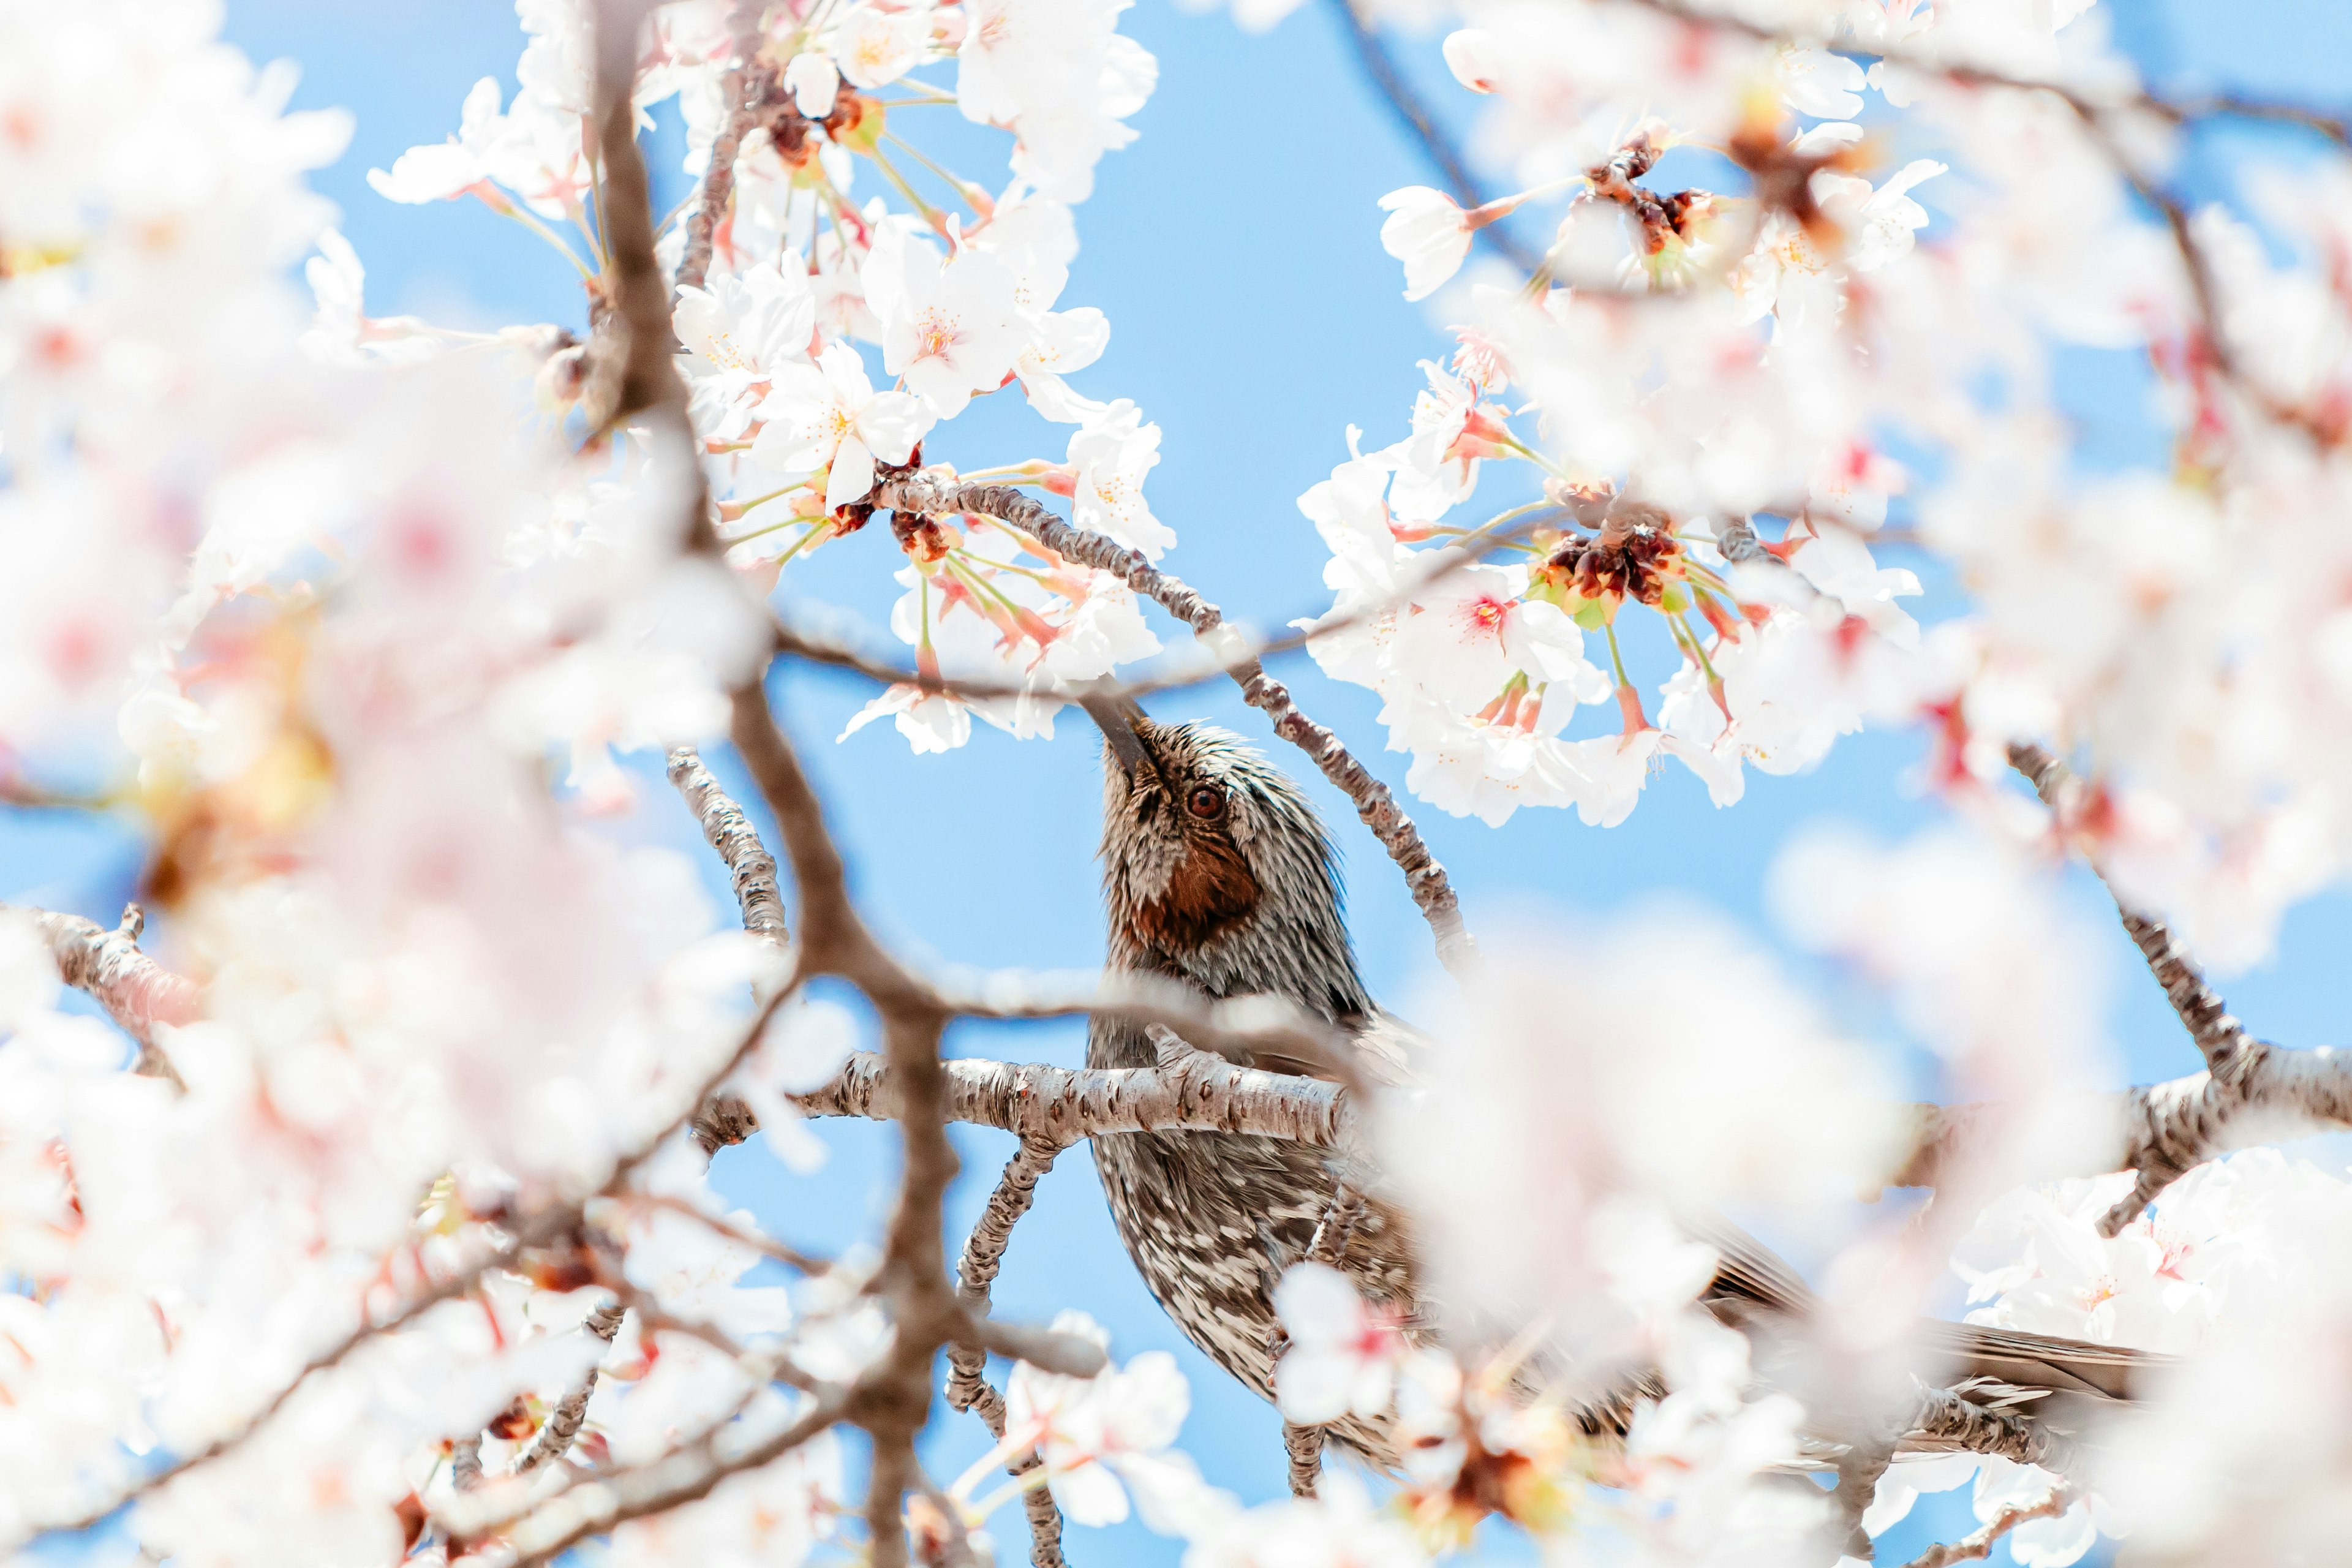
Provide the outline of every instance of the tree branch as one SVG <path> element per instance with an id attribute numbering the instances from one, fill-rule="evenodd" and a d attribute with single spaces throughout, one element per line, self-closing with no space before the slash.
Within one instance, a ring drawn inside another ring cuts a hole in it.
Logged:
<path id="1" fill-rule="evenodd" d="M 1322 1080 L 1278 1075 L 1227 1064 L 1202 1053 L 1183 1068 L 1067 1068 L 960 1058 L 943 1064 L 945 1113 L 949 1120 L 999 1128 L 1025 1139 L 1066 1144 L 1105 1133 L 1185 1131 L 1245 1133 L 1286 1139 L 1316 1147 L 1338 1147 L 1354 1136 L 1356 1112 L 1341 1086 Z M 899 1114 L 895 1073 L 882 1057 L 863 1052 L 851 1056 L 831 1085 L 793 1099 L 806 1115 L 888 1119 Z"/>
<path id="2" fill-rule="evenodd" d="M 2072 1440 L 2042 1423 L 2008 1410 L 1993 1408 L 1965 1397 L 1961 1388 L 1921 1389 L 1918 1410 L 1901 1445 L 1906 1452 L 1938 1449 L 1973 1452 L 2008 1458 L 2019 1464 L 2036 1465 L 2058 1474 L 2072 1475 L 2078 1470 L 2082 1459 Z"/>
<path id="3" fill-rule="evenodd" d="M 2075 1488 L 2063 1484 L 2037 1505 L 2008 1508 L 1969 1535 L 1957 1542 L 1933 1546 L 1908 1563 L 1906 1568 L 1948 1568 L 1949 1564 L 1988 1558 L 1996 1543 L 2019 1525 L 2038 1519 L 2055 1517 L 2067 1511 L 2076 1499 Z"/>
<path id="4" fill-rule="evenodd" d="M 755 58 L 759 40 L 757 26 L 765 0 L 734 0 L 729 21 L 734 42 L 734 62 L 721 79 L 721 98 L 729 110 L 714 139 L 697 207 L 688 221 L 687 242 L 675 277 L 677 289 L 703 286 L 712 257 L 718 226 L 732 198 L 735 162 L 742 140 L 751 129 L 766 89 L 766 76 Z"/>
<path id="5" fill-rule="evenodd" d="M 755 937 L 782 945 L 788 942 L 787 920 L 778 887 L 778 867 L 739 805 L 723 791 L 692 747 L 677 747 L 667 753 L 667 774 L 695 814 L 705 837 L 730 870 L 745 930 Z"/>
<path id="6" fill-rule="evenodd" d="M 499 1538 L 467 1554 L 481 1568 L 525 1568 L 548 1561 L 587 1537 L 605 1532 L 628 1521 L 662 1512 L 704 1498 L 728 1477 L 762 1467 L 807 1444 L 843 1418 L 851 1398 L 847 1391 L 834 1389 L 817 1394 L 809 1409 L 782 1431 L 744 1451 L 719 1458 L 711 1436 L 645 1466 L 580 1484 L 500 1532 Z"/>
<path id="7" fill-rule="evenodd" d="M 2352 145 L 2352 126 L 2301 107 L 2228 96 L 2170 100 L 2138 86 L 2121 93 L 2104 88 L 2098 98 L 2059 80 L 2023 77 L 1966 63 L 1946 63 L 1906 47 L 1858 47 L 1848 38 L 1836 47 L 1875 57 L 1888 64 L 1960 86 L 2051 94 L 2065 105 L 2080 121 L 2087 137 L 2131 189 L 2162 217 L 2189 283 L 2197 328 L 2215 371 L 2272 421 L 2299 431 L 2323 447 L 2336 444 L 2322 420 L 2308 411 L 2281 404 L 2246 377 L 2221 327 L 2217 289 L 2203 247 L 2195 237 L 2184 203 L 2141 169 L 2128 152 L 2129 128 L 2118 135 L 2114 117 L 2145 113 L 2180 126 L 2208 116 L 2265 119 L 2301 124 L 2343 145 Z M 1730 32 L 1768 43 L 1828 46 L 1831 37 L 1817 31 L 1787 29 L 1689 0 L 1620 0 L 1689 24 Z"/>
<path id="8" fill-rule="evenodd" d="M 1229 670 L 1249 704 L 1267 712 L 1276 734 L 1305 750 L 1329 781 L 1355 803 L 1359 815 L 1405 875 L 1408 888 L 1435 936 L 1440 960 L 1457 973 L 1475 952 L 1447 875 L 1387 786 L 1368 772 L 1334 733 L 1299 710 L 1287 690 L 1252 658 Z M 1221 612 L 1183 582 L 1155 568 L 1142 554 L 1104 536 L 1076 528 L 1033 499 L 1009 487 L 966 483 L 946 470 L 929 469 L 887 480 L 871 498 L 876 507 L 934 516 L 962 512 L 990 516 L 1028 535 L 1057 556 L 1113 574 L 1203 637 L 1223 623 Z"/>
<path id="9" fill-rule="evenodd" d="M 2161 921 L 2127 905 L 2093 857 L 2084 856 L 2108 887 L 2122 922 L 2215 1077 L 2231 1078 L 2242 1053 L 2263 1048 L 2262 1043 L 2252 1039 Z M 2046 749 L 2021 742 L 2009 747 L 2009 760 L 2052 811 L 2058 832 L 2064 837 L 2083 815 L 2088 788 Z"/>
<path id="10" fill-rule="evenodd" d="M 1438 171 L 1459 205 L 1466 210 L 1483 205 L 1489 199 L 1473 174 L 1460 149 L 1404 77 L 1374 26 L 1360 13 L 1353 0 L 1332 0 L 1332 7 L 1349 37 L 1363 72 L 1409 136 L 1419 144 L 1424 156 Z M 1534 275 L 1541 260 L 1497 221 L 1475 232 L 1521 274 Z"/>
<path id="11" fill-rule="evenodd" d="M 78 915 L 0 904 L 0 913 L 11 910 L 26 915 L 47 944 L 64 982 L 91 996 L 141 1048 L 134 1073 L 162 1079 L 184 1090 L 184 1082 L 155 1037 L 158 1026 L 179 1026 L 194 1021 L 201 1012 L 201 992 L 194 983 L 159 965 L 137 946 L 144 927 L 144 914 L 137 903 L 127 904 L 120 926 L 110 931 Z"/>
<path id="12" fill-rule="evenodd" d="M 1036 1184 L 1064 1146 L 1045 1140 L 1025 1139 L 1003 1172 L 982 1216 L 967 1237 L 959 1268 L 958 1297 L 975 1318 L 984 1318 L 989 1310 L 991 1289 L 1013 1228 L 1033 1204 Z M 984 1381 L 985 1352 L 976 1344 L 960 1343 L 950 1348 L 947 1398 L 954 1409 L 977 1411 L 993 1436 L 1002 1442 L 1007 1426 L 1003 1398 Z M 1061 1547 L 1062 1520 L 1049 1490 L 1040 1486 L 1023 1494 L 1031 1531 L 1033 1568 L 1065 1568 Z M 1016 1457 L 1006 1469 L 1016 1479 L 1043 1463 L 1034 1447 Z"/>
<path id="13" fill-rule="evenodd" d="M 1322 1426 L 1301 1425 L 1285 1421 L 1283 1430 L 1287 1463 L 1287 1481 L 1292 1496 L 1311 1499 L 1317 1495 L 1326 1434 Z"/>
<path id="14" fill-rule="evenodd" d="M 95 1527 L 117 1510 L 231 1451 L 265 1426 L 313 1375 L 334 1368 L 374 1336 L 402 1327 L 428 1310 L 471 1289 L 484 1273 L 518 1255 L 526 1244 L 519 1234 L 489 1246 L 478 1259 L 407 1300 L 383 1318 L 363 1318 L 360 1325 L 309 1361 L 266 1402 L 220 1432 L 202 1448 L 179 1456 L 75 1516 L 41 1521 L 26 1521 L 16 1531 L 0 1541 L 0 1556 L 11 1552 L 37 1537 L 52 1533 L 74 1533 Z"/>
<path id="15" fill-rule="evenodd" d="M 2292 1051 L 2264 1046 L 2246 1058 L 2242 1078 L 2223 1087 L 2204 1072 L 2116 1094 L 2086 1097 L 2075 1119 L 2089 1130 L 2069 1160 L 2032 1174 L 2049 1177 L 2130 1170 L 2137 1173 L 2134 1193 L 2102 1217 L 2102 1233 L 2115 1236 L 2170 1184 L 2198 1165 L 2238 1148 L 2327 1131 L 2352 1129 L 2352 1054 L 2331 1047 Z M 1935 1186 L 1998 1113 L 1994 1105 L 1970 1104 L 1952 1107 L 1916 1106 L 1917 1130 L 1910 1156 L 1888 1184 L 1896 1186 Z"/>
<path id="16" fill-rule="evenodd" d="M 521 1475 L 562 1458 L 570 1449 L 585 1420 L 586 1409 L 599 1379 L 599 1369 L 592 1363 L 577 1386 L 568 1393 L 544 1422 L 532 1445 L 515 1465 L 515 1474 Z M 625 1310 L 617 1301 L 598 1306 L 583 1321 L 583 1331 L 609 1346 L 614 1342 L 625 1315 Z"/>
<path id="17" fill-rule="evenodd" d="M 1240 671 L 1258 661 L 1304 649 L 1318 640 L 1362 626 L 1410 605 L 1416 596 L 1458 572 L 1486 558 L 1538 528 L 1555 526 L 1569 514 L 1565 509 L 1550 509 L 1452 542 L 1395 592 L 1348 613 L 1324 616 L 1305 628 L 1255 644 L 1217 664 L 1088 685 L 1081 695 L 1115 702 L 1197 686 Z M 779 622 L 775 627 L 777 651 L 795 658 L 848 670 L 890 685 L 903 685 L 970 700 L 1036 697 L 1039 689 L 1029 685 L 944 677 L 861 652 L 845 641 L 814 629 Z M 1066 689 L 1048 689 L 1049 695 L 1071 695 Z"/>
<path id="18" fill-rule="evenodd" d="M 2127 905 L 2092 856 L 2084 857 L 2108 886 L 2123 924 L 2208 1064 L 2202 1078 L 2134 1091 L 2126 1105 L 2127 1163 L 2137 1175 L 2134 1191 L 2112 1208 L 2100 1223 L 2104 1234 L 2113 1236 L 2131 1222 L 2163 1188 L 2218 1150 L 2223 1128 L 2235 1114 L 2255 1102 L 2258 1079 L 2276 1053 L 2270 1044 L 2252 1037 L 2207 983 L 2163 922 Z M 2087 787 L 2050 752 L 2036 744 L 2012 744 L 2009 760 L 2052 811 L 2058 832 L 2064 837 L 2081 816 Z M 2265 1087 L 2269 1093 L 2283 1092 L 2286 1080 Z"/>

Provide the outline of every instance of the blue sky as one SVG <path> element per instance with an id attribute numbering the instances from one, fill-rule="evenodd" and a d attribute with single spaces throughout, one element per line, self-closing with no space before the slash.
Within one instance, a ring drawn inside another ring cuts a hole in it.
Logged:
<path id="1" fill-rule="evenodd" d="M 1341 458 L 1350 421 L 1379 443 L 1401 435 L 1423 359 L 1451 346 L 1436 320 L 1400 298 L 1400 268 L 1378 248 L 1379 195 L 1432 177 L 1358 76 L 1328 9 L 1311 3 L 1266 37 L 1245 37 L 1224 18 L 1143 0 L 1122 24 L 1160 59 L 1160 89 L 1134 121 L 1140 140 L 1103 163 L 1063 305 L 1098 305 L 1114 326 L 1109 352 L 1077 381 L 1090 396 L 1132 396 L 1166 434 L 1149 496 L 1182 541 L 1168 563 L 1236 617 L 1267 627 L 1321 607 L 1322 548 L 1294 500 Z M 1090 967 L 1102 952 L 1094 850 L 1099 776 L 1090 731 L 1068 721 L 1055 742 L 1020 744 L 989 731 L 948 757 L 912 759 L 887 725 L 832 742 L 870 689 L 831 673 L 788 672 L 777 683 L 780 710 L 825 795 L 870 918 L 912 956 L 960 963 Z M 257 60 L 289 56 L 305 68 L 297 106 L 351 108 L 359 129 L 345 158 L 316 177 L 369 269 L 369 310 L 468 325 L 583 319 L 577 279 L 551 249 L 474 204 L 396 207 L 365 187 L 364 171 L 454 130 L 460 98 L 478 76 L 511 80 L 521 35 L 497 0 L 230 0 L 228 34 Z M 1604 833 L 1559 812 L 1523 812 L 1503 830 L 1417 813 L 1462 892 L 1473 929 L 1493 929 L 1534 898 L 1592 921 L 1662 894 L 1709 901 L 1771 940 L 1761 905 L 1765 871 L 1792 830 L 1831 817 L 1897 837 L 1937 817 L 1903 783 L 1919 743 L 1895 733 L 1849 738 L 1811 775 L 1751 779 L 1744 803 L 1719 812 L 1679 769 L 1656 779 L 1628 824 Z M 1195 1390 L 1186 1442 L 1213 1479 L 1256 1500 L 1281 1489 L 1280 1444 L 1273 1414 L 1191 1349 L 1142 1289 L 1110 1226 L 1084 1149 L 1066 1153 L 1014 1238 L 997 1293 L 1001 1310 L 1039 1320 L 1075 1304 L 1110 1326 L 1118 1353 L 1175 1351 Z M 2110 26 L 2159 80 L 2270 91 L 2330 104 L 2352 95 L 2346 19 L 2323 0 L 2248 6 L 2176 0 L 2110 0 Z M 816 1179 L 787 1179 L 756 1146 L 721 1156 L 719 1184 L 795 1243 L 835 1249 L 875 1234 L 893 1155 L 887 1128 L 830 1124 L 831 1165 Z M 115 827 L 0 809 L 0 895 L 111 918 L 135 880 L 140 847 Z M 2292 917 L 2276 963 L 2230 983 L 2232 1007 L 2259 1032 L 2296 1046 L 2330 1040 L 2333 962 L 2352 937 L 2352 904 L 2330 895 Z M 1432 979 L 1431 944 L 1397 875 L 1334 792 L 1309 780 L 1345 850 L 1355 932 L 1377 992 L 1401 1005 Z M 2076 876 L 2069 890 L 2108 930 L 2114 1030 L 2131 1075 L 2142 1080 L 2189 1071 L 2195 1055 L 2103 908 L 2096 884 Z M 896 593 L 887 536 L 877 531 L 824 551 L 785 592 L 845 605 L 878 627 Z M 982 405 L 935 438 L 932 455 L 971 466 L 1061 454 L 1061 440 L 1005 397 Z M 1402 785 L 1402 758 L 1381 752 L 1375 699 L 1292 658 L 1278 673 L 1390 783 Z M 2086 361 L 2068 376 L 2088 443 L 2115 458 L 2139 444 L 2137 384 L 2126 366 Z M 937 109 L 893 126 L 987 184 L 1001 184 L 1004 140 Z M 962 1026 L 955 1050 L 1075 1064 L 1084 1053 L 1079 1028 Z M 1179 1549 L 1133 1526 L 1071 1535 L 1074 1562 L 1173 1564 Z M 1153 711 L 1265 732 L 1226 685 L 1154 700 Z M 959 1236 L 1010 1148 L 999 1134 L 964 1129 L 968 1173 L 954 1204 Z M 1447 119 L 1464 125 L 1475 103 L 1436 68 L 1434 37 L 1399 40 Z M 650 771 L 649 804 L 633 830 L 701 853 L 687 817 Z M 944 1480 L 986 1445 L 975 1419 L 944 1415 L 930 1462 Z M 2186 170 L 2200 191 L 2225 194 L 2233 138 L 2201 141 Z M 1005 1562 L 1026 1556 L 1017 1511 L 999 1519 Z"/>

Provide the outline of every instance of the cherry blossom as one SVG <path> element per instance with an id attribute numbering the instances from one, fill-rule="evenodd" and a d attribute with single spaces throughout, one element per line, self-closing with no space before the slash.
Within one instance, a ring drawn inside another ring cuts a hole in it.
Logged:
<path id="1" fill-rule="evenodd" d="M 926 10 L 885 11 L 867 5 L 854 7 L 838 24 L 832 42 L 832 55 L 842 78 L 859 89 L 877 88 L 898 79 L 922 58 L 929 44 L 930 22 Z"/>
<path id="2" fill-rule="evenodd" d="M 1144 421 L 1132 401 L 1122 398 L 1104 406 L 1070 437 L 1066 459 L 1073 477 L 1074 518 L 1083 526 L 1106 533 L 1155 559 L 1175 542 L 1175 534 L 1153 516 L 1142 494 L 1143 479 L 1159 461 L 1160 428 Z"/>
<path id="3" fill-rule="evenodd" d="M 1187 1457 L 1171 1447 L 1190 1407 L 1190 1390 L 1167 1352 L 1149 1352 L 1088 1380 L 1042 1373 L 1024 1363 L 1015 1368 L 1006 1390 L 1006 1447 L 1037 1447 L 1056 1500 L 1079 1523 L 1111 1524 L 1129 1517 L 1129 1495 L 1148 1523 L 1166 1533 L 1184 1532 L 1200 1522 L 1194 1510 L 1203 1489 Z M 1108 1338 L 1084 1313 L 1066 1311 L 1055 1319 L 1055 1330 L 1101 1340 Z"/>
<path id="4" fill-rule="evenodd" d="M 827 345 L 814 364 L 784 365 L 771 375 L 772 389 L 753 411 L 761 425 L 752 447 L 754 457 L 782 473 L 793 476 L 825 473 L 824 505 L 831 511 L 864 498 L 874 486 L 877 462 L 904 466 L 930 422 L 930 415 L 916 398 L 896 391 L 874 392 L 856 349 L 837 342 Z"/>
<path id="5" fill-rule="evenodd" d="M 866 301 L 881 322 L 885 366 L 940 418 L 953 418 L 973 395 L 996 390 L 1012 373 L 1022 351 L 1022 334 L 1013 299 L 1013 275 L 999 259 L 968 247 L 945 261 L 901 218 L 882 224 L 864 273 Z"/>
<path id="6" fill-rule="evenodd" d="M 1395 1326 L 1365 1304 L 1344 1275 L 1321 1264 L 1301 1263 L 1286 1272 L 1275 1305 L 1291 1342 L 1276 1371 L 1280 1405 L 1286 1419 L 1310 1425 L 1335 1419 L 1345 1414 L 1376 1416 L 1391 1403 L 1397 1361 L 1405 1345 Z"/>

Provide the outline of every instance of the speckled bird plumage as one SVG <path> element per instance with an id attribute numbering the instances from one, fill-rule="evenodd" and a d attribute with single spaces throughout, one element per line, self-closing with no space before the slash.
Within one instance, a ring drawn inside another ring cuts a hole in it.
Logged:
<path id="1" fill-rule="evenodd" d="M 1293 782 L 1228 732 L 1201 725 L 1164 726 L 1139 718 L 1107 748 L 1102 851 L 1110 968 L 1177 976 L 1215 998 L 1272 994 L 1345 1031 L 1356 1044 L 1356 1071 L 1375 1084 L 1408 1081 L 1403 1048 L 1412 1030 L 1380 1009 L 1362 981 L 1346 928 L 1335 849 L 1309 801 Z M 1205 1132 L 1106 1134 L 1094 1140 L 1095 1159 L 1116 1225 L 1146 1284 L 1191 1340 L 1248 1386 L 1271 1400 L 1279 1335 L 1270 1297 L 1285 1269 L 1306 1256 L 1340 1183 L 1330 1153 L 1280 1139 Z M 2130 1351 L 1970 1325 L 1923 1324 L 1919 1342 L 1940 1383 L 1972 1376 L 1987 1390 L 2014 1388 L 2097 1400 L 2124 1395 L 2148 1358 Z M 1701 1299 L 1720 1319 L 1756 1331 L 1808 1318 L 1814 1300 L 1802 1279 L 1761 1245 L 1721 1220 L 1685 1215 L 1685 1226 L 1719 1253 L 1718 1272 Z M 1393 1315 L 1414 1341 L 1433 1338 L 1435 1311 L 1418 1294 L 1407 1215 L 1369 1196 L 1336 1261 L 1370 1302 Z M 1158 1058 L 1140 1025 L 1098 1016 L 1089 1029 L 1090 1067 L 1151 1067 Z M 1574 1401 L 1589 1435 L 1621 1433 L 1633 1396 L 1657 1391 L 1638 1370 L 1589 1407 Z M 1329 1427 L 1328 1436 L 1378 1464 L 1395 1463 L 1384 1422 L 1349 1418 Z M 1280 1072 L 1330 1077 L 1324 1064 L 1262 1054 L 1252 1065 Z M 1378 1187 L 1358 1168 L 1349 1185 Z"/>
<path id="2" fill-rule="evenodd" d="M 1394 1052 L 1381 1047 L 1383 1018 L 1362 982 L 1344 923 L 1335 851 L 1311 805 L 1296 784 L 1229 734 L 1210 728 L 1142 725 L 1138 730 L 1152 763 L 1138 779 L 1107 760 L 1103 851 L 1111 968 L 1173 974 L 1215 997 L 1274 994 L 1351 1033 L 1370 1032 L 1366 1066 L 1378 1076 Z M 1339 1184 L 1326 1153 L 1283 1139 L 1180 1132 L 1106 1136 L 1095 1140 L 1095 1155 L 1118 1228 L 1146 1283 L 1190 1339 L 1251 1388 L 1271 1399 L 1276 1325 L 1269 1297 L 1284 1268 L 1305 1257 Z M 1401 1215 L 1371 1202 L 1352 1227 L 1339 1263 L 1366 1296 L 1409 1322 L 1417 1321 L 1408 1240 Z M 1139 1025 L 1097 1018 L 1089 1035 L 1090 1067 L 1151 1067 L 1156 1057 Z M 1331 1436 L 1379 1459 L 1389 1447 L 1376 1426 L 1345 1422 Z M 1218 789 L 1224 805 L 1213 820 L 1189 809 L 1194 791 Z M 1317 1073 L 1318 1064 L 1265 1057 L 1254 1064 L 1275 1071 Z"/>

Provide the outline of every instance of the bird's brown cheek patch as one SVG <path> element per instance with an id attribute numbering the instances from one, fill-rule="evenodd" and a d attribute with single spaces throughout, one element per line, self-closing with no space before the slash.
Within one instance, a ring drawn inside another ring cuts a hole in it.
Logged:
<path id="1" fill-rule="evenodd" d="M 1204 943 L 1223 928 L 1247 915 L 1259 900 L 1260 889 L 1236 847 L 1220 838 L 1195 839 L 1169 874 L 1166 887 L 1157 899 L 1138 905 L 1135 914 L 1137 934 L 1148 943 L 1163 949 L 1190 949 Z"/>

